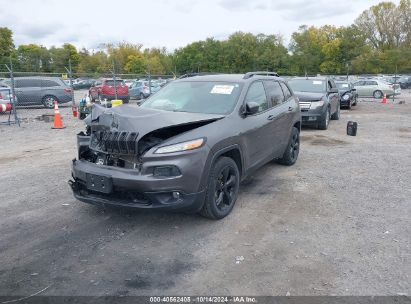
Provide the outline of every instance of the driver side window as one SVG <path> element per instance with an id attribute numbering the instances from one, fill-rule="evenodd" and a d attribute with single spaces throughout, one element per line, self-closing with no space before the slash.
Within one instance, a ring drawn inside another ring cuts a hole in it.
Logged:
<path id="1" fill-rule="evenodd" d="M 262 112 L 268 109 L 268 103 L 265 90 L 262 82 L 261 81 L 257 81 L 257 82 L 252 83 L 248 90 L 247 94 L 245 98 L 245 102 L 255 102 L 259 104 L 259 111 L 257 112 Z"/>

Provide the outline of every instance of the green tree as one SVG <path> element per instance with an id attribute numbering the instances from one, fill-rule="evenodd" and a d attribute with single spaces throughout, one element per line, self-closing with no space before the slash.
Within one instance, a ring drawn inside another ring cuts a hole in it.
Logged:
<path id="1" fill-rule="evenodd" d="M 45 47 L 34 44 L 30 44 L 26 45 L 21 45 L 17 48 L 16 52 L 16 56 L 18 60 L 16 66 L 17 69 L 21 71 L 47 72 L 51 72 L 51 57 L 49 51 Z"/>
<path id="2" fill-rule="evenodd" d="M 14 45 L 12 35 L 12 31 L 6 27 L 0 27 L 0 60 L 2 57 L 6 57 L 11 56 L 14 50 Z"/>

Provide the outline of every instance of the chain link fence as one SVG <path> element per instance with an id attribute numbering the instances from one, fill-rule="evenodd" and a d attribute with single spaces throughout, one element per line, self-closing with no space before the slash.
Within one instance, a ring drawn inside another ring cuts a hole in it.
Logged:
<path id="1" fill-rule="evenodd" d="M 128 74 L 117 74 L 112 69 L 104 73 L 73 73 L 70 66 L 58 73 L 28 72 L 14 71 L 12 64 L 3 64 L 0 70 L 0 92 L 6 99 L 0 98 L 0 124 L 23 123 L 28 123 L 38 120 L 52 120 L 56 101 L 62 116 L 72 115 L 77 112 L 81 101 L 87 100 L 96 103 L 101 103 L 109 107 L 112 100 L 122 100 L 122 102 L 137 105 L 146 98 L 174 79 L 175 75 Z"/>

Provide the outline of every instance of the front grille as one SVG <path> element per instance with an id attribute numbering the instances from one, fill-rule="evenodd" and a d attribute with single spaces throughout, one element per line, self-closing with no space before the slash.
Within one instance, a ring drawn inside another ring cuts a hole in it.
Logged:
<path id="1" fill-rule="evenodd" d="M 120 154 L 137 154 L 137 140 L 138 133 L 134 132 L 128 132 L 124 131 L 120 132 L 116 131 L 113 132 L 109 131 L 96 131 L 92 133 L 91 138 L 90 148 L 96 150 L 103 152 L 109 153 Z"/>
<path id="2" fill-rule="evenodd" d="M 299 103 L 300 107 L 302 110 L 306 110 L 310 109 L 311 103 L 312 102 L 306 102 L 300 101 Z"/>

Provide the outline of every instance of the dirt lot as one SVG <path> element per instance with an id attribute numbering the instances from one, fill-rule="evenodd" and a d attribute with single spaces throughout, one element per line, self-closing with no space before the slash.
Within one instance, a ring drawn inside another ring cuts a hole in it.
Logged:
<path id="1" fill-rule="evenodd" d="M 294 167 L 284 167 L 271 162 L 243 183 L 236 207 L 230 216 L 217 222 L 193 215 L 102 209 L 75 201 L 67 184 L 70 174 L 70 160 L 75 157 L 75 134 L 84 128 L 82 123 L 70 117 L 70 108 L 62 108 L 65 130 L 50 130 L 50 124 L 30 120 L 19 127 L 0 126 L 0 295 L 29 295 L 44 289 L 43 295 L 213 295 L 217 294 L 266 295 L 349 295 L 411 295 L 411 93 L 402 92 L 407 104 L 380 104 L 370 100 L 361 102 L 353 111 L 343 111 L 341 121 L 332 121 L 328 131 L 303 129 L 300 159 Z M 344 133 L 348 119 L 359 122 L 358 137 L 349 137 Z"/>

